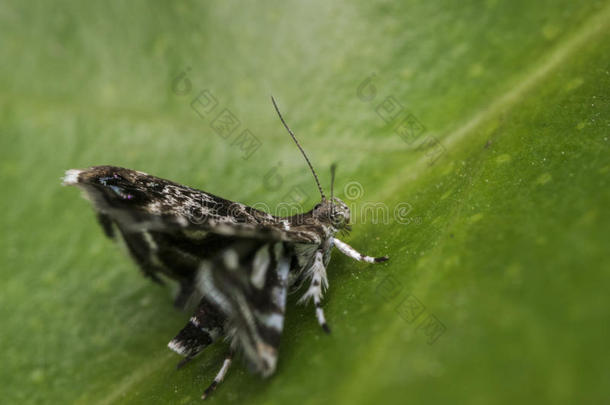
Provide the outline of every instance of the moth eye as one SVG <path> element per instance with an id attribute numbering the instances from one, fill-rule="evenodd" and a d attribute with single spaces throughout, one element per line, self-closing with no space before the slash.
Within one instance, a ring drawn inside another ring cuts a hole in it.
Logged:
<path id="1" fill-rule="evenodd" d="M 334 217 L 335 222 L 339 224 L 346 222 L 346 217 L 344 213 L 342 212 L 337 212 Z"/>
<path id="2" fill-rule="evenodd" d="M 316 210 L 320 208 L 321 206 L 321 204 L 319 203 L 315 205 L 314 208 Z"/>

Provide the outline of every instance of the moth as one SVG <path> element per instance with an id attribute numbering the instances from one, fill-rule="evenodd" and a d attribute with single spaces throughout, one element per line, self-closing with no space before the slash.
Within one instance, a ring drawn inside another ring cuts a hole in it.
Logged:
<path id="1" fill-rule="evenodd" d="M 333 194 L 335 165 L 331 167 L 331 199 L 326 198 L 315 170 L 292 130 L 287 125 L 273 97 L 272 102 L 282 123 L 305 158 L 320 192 L 321 200 L 310 211 L 292 216 L 280 217 L 199 190 L 133 170 L 111 166 L 97 166 L 82 170 L 74 169 L 66 171 L 62 184 L 77 186 L 92 203 L 102 228 L 108 237 L 121 240 L 145 276 L 162 285 L 164 277 L 175 281 L 180 285 L 174 304 L 182 309 L 191 301 L 197 302 L 195 311 L 188 322 L 169 343 L 168 347 L 184 357 L 177 368 L 187 363 L 213 342 L 223 339 L 229 342 L 227 353 L 219 372 L 203 394 L 204 399 L 222 382 L 236 354 L 241 354 L 252 371 L 266 378 L 275 372 L 286 309 L 287 293 L 308 285 L 299 302 L 313 302 L 318 323 L 326 333 L 331 333 L 322 308 L 323 294 L 328 287 L 327 270 L 333 248 L 355 260 L 373 263 L 384 262 L 388 257 L 372 257 L 362 254 L 336 237 L 337 233 L 350 231 L 350 208 Z"/>

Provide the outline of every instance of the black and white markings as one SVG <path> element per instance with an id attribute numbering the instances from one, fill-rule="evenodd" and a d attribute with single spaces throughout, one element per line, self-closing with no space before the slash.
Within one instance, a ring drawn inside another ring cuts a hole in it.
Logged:
<path id="1" fill-rule="evenodd" d="M 323 260 L 323 251 L 318 250 L 315 255 L 313 264 L 309 269 L 310 286 L 306 292 L 298 302 L 306 302 L 313 300 L 316 315 L 318 322 L 325 332 L 330 333 L 330 327 L 327 325 L 325 317 L 321 304 L 322 297 L 325 289 L 328 288 L 328 283 L 326 271 Z"/>
<path id="2" fill-rule="evenodd" d="M 209 193 L 133 170 L 112 166 L 97 166 L 82 170 L 74 169 L 66 171 L 62 184 L 77 186 L 92 203 L 105 234 L 110 238 L 123 240 L 130 254 L 145 275 L 162 284 L 162 276 L 177 281 L 181 289 L 174 304 L 181 308 L 194 301 L 199 303 L 190 320 L 168 344 L 169 348 L 184 357 L 178 367 L 190 361 L 209 345 L 219 340 L 228 340 L 230 348 L 219 372 L 204 393 L 203 398 L 209 395 L 225 377 L 235 355 L 240 354 L 254 372 L 266 377 L 275 373 L 286 311 L 287 291 L 309 284 L 300 302 L 313 301 L 317 321 L 326 332 L 330 332 L 322 306 L 323 295 L 328 287 L 327 270 L 333 246 L 355 260 L 373 263 L 385 261 L 387 257 L 376 258 L 364 255 L 334 237 L 338 232 L 349 231 L 350 210 L 344 202 L 333 196 L 334 168 L 331 168 L 331 198 L 327 199 L 308 158 L 272 100 L 280 118 L 309 165 L 321 195 L 321 201 L 310 211 L 288 217 L 277 217 L 243 204 L 230 201 Z"/>
<path id="3" fill-rule="evenodd" d="M 265 376 L 272 374 L 275 370 L 280 338 L 282 332 L 285 310 L 288 272 L 290 271 L 290 255 L 282 242 L 264 243 L 253 239 L 236 243 L 225 250 L 219 259 L 203 263 L 199 270 L 198 287 L 206 299 L 215 304 L 227 319 L 226 327 L 231 338 L 233 347 L 243 353 L 251 368 Z"/>
<path id="4" fill-rule="evenodd" d="M 224 360 L 221 368 L 208 388 L 207 387 L 202 395 L 201 399 L 206 399 L 216 388 L 224 379 L 232 363 L 233 354 L 231 352 Z"/>
<path id="5" fill-rule="evenodd" d="M 379 257 L 373 257 L 364 255 L 360 253 L 346 243 L 336 238 L 333 238 L 333 242 L 334 246 L 338 248 L 340 252 L 353 259 L 358 261 L 362 261 L 370 263 L 377 263 L 386 261 L 389 259 L 387 256 Z"/>
<path id="6" fill-rule="evenodd" d="M 186 325 L 182 329 L 168 344 L 168 348 L 185 357 L 185 361 L 178 364 L 179 368 L 199 353 L 203 349 L 223 335 L 223 329 L 225 322 L 225 317 L 216 307 L 205 298 L 202 298 L 197 309 Z"/>
<path id="7" fill-rule="evenodd" d="M 250 281 L 253 287 L 259 290 L 263 288 L 265 283 L 266 273 L 268 271 L 271 259 L 268 245 L 265 245 L 258 250 L 255 255 L 253 261 L 253 269 L 252 273 L 250 277 Z"/>

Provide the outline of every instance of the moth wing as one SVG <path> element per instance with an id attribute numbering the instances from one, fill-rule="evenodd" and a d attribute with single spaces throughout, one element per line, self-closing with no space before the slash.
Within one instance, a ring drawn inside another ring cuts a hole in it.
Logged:
<path id="1" fill-rule="evenodd" d="M 298 243 L 307 243 L 320 244 L 319 233 L 301 228 L 293 230 L 286 219 L 279 218 L 251 207 L 224 199 L 211 194 L 137 171 L 113 166 L 96 166 L 83 170 L 71 169 L 66 172 L 63 185 L 76 185 L 83 190 L 86 198 L 92 202 L 106 234 L 112 236 L 110 224 L 116 223 L 124 233 L 155 232 L 182 232 L 186 234 L 209 232 L 221 235 Z"/>
<path id="2" fill-rule="evenodd" d="M 197 285 L 204 297 L 215 305 L 227 319 L 225 332 L 231 339 L 232 348 L 242 352 L 252 370 L 264 376 L 269 376 L 275 371 L 281 334 L 283 329 L 291 254 L 283 242 L 263 242 L 252 239 L 244 239 L 234 243 L 218 255 L 213 260 L 203 261 L 199 270 Z"/>
<path id="3" fill-rule="evenodd" d="M 204 297 L 200 301 L 192 316 L 187 323 L 168 344 L 168 347 L 177 353 L 189 359 L 195 356 L 205 348 L 223 335 L 225 321 L 224 317 L 218 309 Z"/>

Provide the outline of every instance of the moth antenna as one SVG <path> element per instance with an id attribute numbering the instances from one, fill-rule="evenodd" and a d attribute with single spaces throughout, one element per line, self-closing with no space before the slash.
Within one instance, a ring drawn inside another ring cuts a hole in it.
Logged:
<path id="1" fill-rule="evenodd" d="M 331 165 L 331 184 L 330 188 L 331 192 L 330 196 L 331 206 L 331 213 L 334 214 L 334 189 L 335 175 L 337 166 L 336 162 Z"/>
<path id="2" fill-rule="evenodd" d="M 308 157 L 298 141 L 296 137 L 292 131 L 288 126 L 285 121 L 279 109 L 273 96 L 270 96 L 275 109 L 276 110 L 281 121 L 289 133 L 299 149 L 303 155 L 306 161 L 310 168 L 315 180 L 320 193 L 323 200 L 327 200 L 326 199 L 325 195 L 321 186 L 317 175 Z"/>

